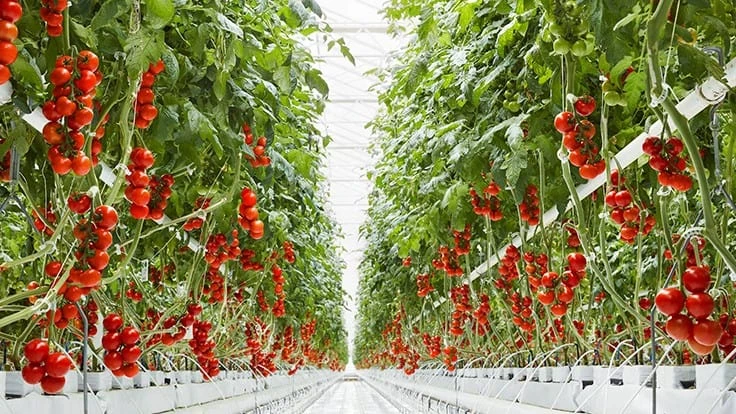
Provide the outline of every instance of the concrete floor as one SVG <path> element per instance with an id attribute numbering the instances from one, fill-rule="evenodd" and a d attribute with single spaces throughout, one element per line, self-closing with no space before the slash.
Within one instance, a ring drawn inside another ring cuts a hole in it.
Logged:
<path id="1" fill-rule="evenodd" d="M 399 414 L 398 410 L 372 388 L 362 381 L 340 381 L 330 388 L 311 406 L 307 410 L 304 414 Z"/>

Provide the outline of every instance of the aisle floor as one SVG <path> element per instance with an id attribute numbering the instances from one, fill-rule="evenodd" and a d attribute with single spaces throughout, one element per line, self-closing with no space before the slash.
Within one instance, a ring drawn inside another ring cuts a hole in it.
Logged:
<path id="1" fill-rule="evenodd" d="M 304 414 L 399 414 L 399 411 L 389 402 L 363 381 L 340 381 L 325 392 Z"/>

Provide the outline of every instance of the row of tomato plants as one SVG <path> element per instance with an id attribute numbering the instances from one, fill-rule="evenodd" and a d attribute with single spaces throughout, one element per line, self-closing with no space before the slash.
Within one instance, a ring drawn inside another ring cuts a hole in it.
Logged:
<path id="1" fill-rule="evenodd" d="M 340 312 L 342 263 L 335 253 L 337 226 L 325 212 L 321 173 L 325 141 L 315 126 L 328 92 L 309 52 L 298 42 L 303 36 L 326 30 L 319 6 L 280 1 L 267 4 L 223 4 L 217 0 L 183 4 L 169 0 L 53 1 L 31 2 L 4 0 L 0 2 L 0 81 L 13 97 L 0 108 L 0 181 L 0 338 L 5 349 L 4 369 L 22 371 L 23 380 L 53 394 L 63 388 L 65 374 L 81 364 L 81 347 L 88 347 L 100 357 L 90 359 L 89 370 L 109 370 L 116 376 L 134 377 L 142 369 L 171 369 L 165 357 L 188 369 L 194 359 L 207 380 L 218 375 L 222 368 L 268 375 L 281 368 L 291 373 L 306 365 L 341 369 L 347 361 L 346 337 Z M 36 132 L 33 119 L 44 121 Z"/>
<path id="2" fill-rule="evenodd" d="M 388 85 L 379 98 L 383 108 L 373 123 L 382 157 L 373 173 L 375 188 L 364 233 L 368 241 L 362 272 L 356 356 L 357 366 L 400 367 L 410 375 L 422 364 L 442 365 L 451 371 L 458 365 L 498 363 L 513 355 L 523 367 L 530 355 L 553 351 L 547 363 L 588 363 L 622 361 L 631 348 L 646 355 L 653 334 L 657 336 L 656 355 L 684 364 L 733 358 L 736 324 L 731 299 L 734 272 L 733 195 L 734 103 L 730 95 L 714 111 L 705 111 L 689 121 L 674 105 L 709 76 L 724 78 L 722 63 L 702 50 L 706 46 L 719 46 L 726 61 L 733 58 L 734 6 L 725 2 L 623 1 L 613 6 L 553 0 L 539 2 L 490 0 L 475 3 L 394 1 L 386 9 L 387 17 L 401 27 L 410 20 L 415 39 L 382 76 Z M 640 160 L 624 170 L 612 157 L 659 119 L 665 130 L 644 140 Z M 604 185 L 584 200 L 578 196 L 576 185 L 604 176 Z M 544 212 L 556 208 L 560 217 L 545 223 Z M 653 333 L 648 320 L 653 309 L 656 324 Z"/>

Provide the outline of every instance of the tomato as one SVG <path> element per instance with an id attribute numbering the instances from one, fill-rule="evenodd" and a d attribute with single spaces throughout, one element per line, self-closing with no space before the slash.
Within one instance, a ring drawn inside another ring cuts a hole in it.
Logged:
<path id="1" fill-rule="evenodd" d="M 109 255 L 103 250 L 94 250 L 93 255 L 87 258 L 87 262 L 90 266 L 92 268 L 96 270 L 102 271 L 108 266 L 109 262 Z"/>
<path id="2" fill-rule="evenodd" d="M 575 130 L 567 132 L 563 136 L 563 146 L 570 151 L 574 151 L 582 147 L 582 143 L 578 139 L 578 134 Z"/>
<path id="3" fill-rule="evenodd" d="M 149 70 L 152 74 L 157 75 L 161 73 L 165 70 L 165 65 L 163 61 L 162 60 L 158 60 L 155 64 L 150 64 L 149 66 Z"/>
<path id="4" fill-rule="evenodd" d="M 82 176 L 86 175 L 90 171 L 92 167 L 92 163 L 89 157 L 87 157 L 83 152 L 78 152 L 76 156 L 72 160 L 72 169 L 75 175 Z"/>
<path id="5" fill-rule="evenodd" d="M 108 351 L 116 351 L 120 347 L 121 343 L 121 335 L 117 332 L 111 331 L 103 335 L 101 342 L 104 349 Z"/>
<path id="6" fill-rule="evenodd" d="M 620 233 L 622 240 L 634 240 L 638 234 L 639 232 L 638 226 L 633 226 L 626 224 L 625 224 L 620 228 Z"/>
<path id="7" fill-rule="evenodd" d="M 70 131 L 69 133 L 69 137 L 71 141 L 72 145 L 72 146 L 75 150 L 80 151 L 83 149 L 85 143 L 85 139 L 84 134 L 78 131 Z"/>
<path id="8" fill-rule="evenodd" d="M 153 86 L 155 82 L 155 75 L 149 72 L 145 72 L 142 76 L 141 85 L 142 87 L 149 88 Z"/>
<path id="9" fill-rule="evenodd" d="M 253 221 L 259 218 L 259 210 L 255 207 L 249 207 L 245 209 L 243 216 L 248 220 Z"/>
<path id="10" fill-rule="evenodd" d="M 625 209 L 623 212 L 623 217 L 625 221 L 630 222 L 636 222 L 638 223 L 640 219 L 640 209 L 635 205 Z"/>
<path id="11" fill-rule="evenodd" d="M 44 269 L 45 274 L 49 277 L 54 278 L 58 276 L 62 273 L 63 269 L 62 264 L 60 261 L 51 261 L 46 264 L 46 265 Z"/>
<path id="12" fill-rule="evenodd" d="M 686 269 L 682 277 L 682 281 L 685 288 L 692 293 L 698 293 L 705 292 L 710 285 L 711 277 L 709 268 L 705 266 L 691 266 Z"/>
<path id="13" fill-rule="evenodd" d="M 18 51 L 16 46 L 12 43 L 7 41 L 0 41 L 0 64 L 9 65 L 16 61 Z"/>
<path id="14" fill-rule="evenodd" d="M 74 121 L 80 125 L 85 126 L 89 125 L 93 121 L 94 115 L 93 110 L 89 107 L 82 107 L 77 109 L 74 113 Z"/>
<path id="15" fill-rule="evenodd" d="M 79 301 L 84 294 L 83 290 L 80 288 L 76 286 L 70 286 L 66 291 L 64 295 L 65 299 L 71 302 L 75 302 Z"/>
<path id="16" fill-rule="evenodd" d="M 591 122 L 587 120 L 583 120 L 578 124 L 575 127 L 573 131 L 577 133 L 579 137 L 582 136 L 586 139 L 590 140 L 594 137 L 597 131 L 595 125 L 591 123 Z"/>
<path id="17" fill-rule="evenodd" d="M 575 126 L 574 114 L 568 111 L 564 111 L 566 112 L 562 112 L 556 116 L 554 122 L 554 126 L 559 132 L 563 134 L 573 130 Z"/>
<path id="18" fill-rule="evenodd" d="M 133 345 L 140 340 L 140 334 L 138 330 L 129 326 L 124 328 L 121 332 L 121 342 L 125 345 Z"/>
<path id="19" fill-rule="evenodd" d="M 12 42 L 17 38 L 18 34 L 18 30 L 17 26 L 13 23 L 9 21 L 5 20 L 0 20 L 0 40 Z"/>
<path id="20" fill-rule="evenodd" d="M 667 321 L 665 328 L 665 330 L 672 339 L 684 341 L 688 340 L 691 336 L 693 327 L 691 320 L 688 316 L 680 314 L 673 314 Z"/>
<path id="21" fill-rule="evenodd" d="M 154 105 L 150 104 L 145 104 L 140 106 L 138 115 L 143 119 L 148 121 L 152 121 L 156 118 L 158 114 L 158 110 Z"/>
<path id="22" fill-rule="evenodd" d="M 121 352 L 113 351 L 106 351 L 103 360 L 104 364 L 109 370 L 114 371 L 119 370 L 122 366 L 124 361 Z"/>
<path id="23" fill-rule="evenodd" d="M 587 260 L 583 254 L 575 252 L 568 254 L 567 258 L 570 268 L 573 272 L 581 272 L 585 270 L 587 264 Z"/>
<path id="24" fill-rule="evenodd" d="M 257 142 L 257 145 L 260 146 L 265 147 L 267 145 L 267 141 L 266 137 L 260 137 Z"/>
<path id="25" fill-rule="evenodd" d="M 42 112 L 45 117 L 51 122 L 55 122 L 61 119 L 62 115 L 58 113 L 55 102 L 53 101 L 47 101 L 42 107 Z"/>
<path id="26" fill-rule="evenodd" d="M 199 304 L 192 303 L 187 306 L 187 312 L 193 316 L 197 316 L 201 314 L 202 310 L 202 306 Z"/>
<path id="27" fill-rule="evenodd" d="M 47 375 L 42 378 L 41 383 L 41 387 L 44 392 L 50 394 L 54 394 L 58 393 L 62 391 L 66 381 L 64 377 L 55 377 Z"/>
<path id="28" fill-rule="evenodd" d="M 112 230 L 118 222 L 118 215 L 114 208 L 106 205 L 102 205 L 95 209 L 95 224 L 99 227 L 106 230 Z"/>
<path id="29" fill-rule="evenodd" d="M 141 220 L 148 218 L 149 212 L 149 208 L 146 204 L 141 205 L 133 204 L 130 207 L 130 214 L 134 219 Z"/>
<path id="30" fill-rule="evenodd" d="M 71 71 L 63 67 L 55 67 L 51 72 L 49 76 L 50 82 L 55 86 L 62 86 L 66 84 L 70 81 L 72 76 Z"/>
<path id="31" fill-rule="evenodd" d="M 557 317 L 561 317 L 565 315 L 567 311 L 567 304 L 565 303 L 560 303 L 553 305 L 550 309 L 551 313 Z"/>
<path id="32" fill-rule="evenodd" d="M 684 145 L 681 139 L 675 137 L 671 137 L 666 141 L 665 147 L 668 153 L 673 156 L 678 155 L 684 150 Z"/>
<path id="33" fill-rule="evenodd" d="M 688 313 L 696 319 L 700 319 L 708 317 L 713 312 L 714 306 L 714 302 L 711 296 L 706 293 L 696 293 L 687 297 L 686 302 L 686 306 Z"/>
<path id="34" fill-rule="evenodd" d="M 257 156 L 262 156 L 265 152 L 265 148 L 262 146 L 255 146 L 253 149 L 254 154 Z"/>
<path id="35" fill-rule="evenodd" d="M 257 197 L 255 193 L 251 190 L 247 188 L 246 188 L 242 190 L 241 194 L 241 198 L 242 204 L 246 206 L 247 207 L 252 207 L 256 205 L 257 203 Z"/>
<path id="36" fill-rule="evenodd" d="M 688 176 L 680 174 L 676 174 L 671 181 L 671 186 L 676 190 L 680 192 L 684 192 L 689 191 L 692 187 L 692 179 Z"/>
<path id="37" fill-rule="evenodd" d="M 151 126 L 151 121 L 146 120 L 140 117 L 136 117 L 135 120 L 135 124 L 136 128 L 142 129 L 146 129 Z"/>
<path id="38" fill-rule="evenodd" d="M 69 173 L 72 169 L 72 160 L 66 157 L 59 156 L 54 158 L 49 157 L 51 163 L 52 169 L 55 173 L 61 175 L 65 175 Z M 56 147 L 51 147 L 50 151 L 55 148 Z"/>
<path id="39" fill-rule="evenodd" d="M 566 285 L 562 285 L 562 286 L 558 293 L 557 294 L 557 299 L 561 302 L 566 304 L 572 302 L 574 298 L 574 290 Z"/>
<path id="40" fill-rule="evenodd" d="M 18 21 L 22 16 L 23 12 L 22 7 L 19 2 L 15 1 L 9 1 L 5 0 L 0 5 L 0 19 L 10 21 L 8 22 L 14 23 Z"/>
<path id="41" fill-rule="evenodd" d="M 154 103 L 153 102 L 155 97 L 154 91 L 150 88 L 141 88 L 138 93 L 137 96 L 137 103 L 141 105 Z"/>
<path id="42" fill-rule="evenodd" d="M 595 165 L 587 164 L 581 166 L 579 172 L 581 177 L 585 179 L 591 180 L 598 176 L 601 172 L 599 168 Z"/>
<path id="43" fill-rule="evenodd" d="M 83 271 L 80 276 L 78 281 L 82 286 L 84 288 L 91 288 L 99 286 L 101 279 L 101 274 L 99 270 L 93 269 L 88 269 Z"/>
<path id="44" fill-rule="evenodd" d="M 90 246 L 94 248 L 100 250 L 107 250 L 112 244 L 112 234 L 108 231 L 100 228 L 96 228 L 93 232 L 95 237 L 95 241 Z"/>
<path id="45" fill-rule="evenodd" d="M 128 186 L 125 191 L 125 196 L 132 204 L 140 206 L 146 206 L 149 202 L 151 198 L 151 193 L 145 188 Z"/>
<path id="46" fill-rule="evenodd" d="M 154 165 L 155 160 L 152 152 L 147 149 L 140 147 L 135 147 L 132 151 L 130 156 L 131 160 L 135 166 L 145 169 L 149 168 Z"/>
<path id="47" fill-rule="evenodd" d="M 264 223 L 260 220 L 255 220 L 251 222 L 250 227 L 250 232 L 253 233 L 260 233 L 262 234 L 264 230 Z"/>
<path id="48" fill-rule="evenodd" d="M 78 310 L 74 304 L 68 303 L 62 307 L 62 312 L 63 318 L 69 320 L 76 319 L 79 317 Z"/>
<path id="49" fill-rule="evenodd" d="M 61 352 L 56 352 L 48 355 L 45 361 L 45 366 L 47 375 L 58 378 L 63 377 L 68 373 L 72 365 L 72 361 L 65 354 Z"/>
<path id="50" fill-rule="evenodd" d="M 618 191 L 615 195 L 615 201 L 618 207 L 625 207 L 629 206 L 632 202 L 633 200 L 631 195 L 629 191 L 627 190 L 620 190 L 622 191 Z"/>
<path id="51" fill-rule="evenodd" d="M 123 364 L 125 365 L 121 368 L 123 372 L 126 377 L 131 378 L 135 377 L 139 372 L 139 368 L 137 364 Z"/>
<path id="52" fill-rule="evenodd" d="M 92 202 L 92 198 L 85 194 L 73 193 L 68 197 L 67 203 L 71 211 L 77 214 L 83 214 L 90 210 Z"/>
<path id="53" fill-rule="evenodd" d="M 67 69 L 68 71 L 72 72 L 74 68 L 74 61 L 72 57 L 67 55 L 62 55 L 58 57 L 57 58 L 55 62 L 55 67 L 63 67 Z"/>
<path id="54" fill-rule="evenodd" d="M 569 155 L 569 160 L 572 165 L 577 167 L 581 167 L 586 164 L 587 160 L 588 160 L 588 156 L 584 154 L 579 150 L 574 150 L 576 151 L 572 151 Z"/>
<path id="55" fill-rule="evenodd" d="M 164 215 L 164 211 L 160 207 L 158 208 L 154 208 L 150 209 L 149 213 L 147 218 L 149 218 L 153 220 L 160 220 L 162 219 Z M 164 201 L 162 204 L 166 204 Z"/>
<path id="56" fill-rule="evenodd" d="M 134 345 L 130 346 L 123 347 L 122 355 L 124 362 L 129 363 L 134 363 L 141 357 L 142 351 L 139 346 Z"/>
<path id="57" fill-rule="evenodd" d="M 554 291 L 548 290 L 543 292 L 541 291 L 537 293 L 537 298 L 541 304 L 546 305 L 550 305 L 554 302 L 555 298 L 555 296 Z"/>
<path id="58" fill-rule="evenodd" d="M 581 116 L 586 117 L 590 115 L 595 111 L 596 107 L 596 102 L 594 98 L 588 95 L 586 95 L 578 98 L 574 103 L 574 107 L 577 114 Z"/>
<path id="59" fill-rule="evenodd" d="M 658 310 L 665 315 L 670 316 L 679 313 L 683 309 L 685 302 L 684 296 L 678 288 L 674 287 L 667 288 L 664 288 L 658 292 L 655 298 L 655 304 Z"/>
<path id="60" fill-rule="evenodd" d="M 23 380 L 27 383 L 33 385 L 40 383 L 45 374 L 45 370 L 41 363 L 29 363 L 22 368 L 21 373 Z"/>
<path id="61" fill-rule="evenodd" d="M 92 91 L 97 85 L 97 79 L 93 71 L 89 70 L 81 70 L 78 78 L 74 82 L 75 86 L 84 93 L 86 94 Z"/>
<path id="62" fill-rule="evenodd" d="M 78 53 L 77 59 L 77 66 L 79 70 L 85 70 L 93 72 L 97 71 L 99 67 L 99 60 L 98 56 L 94 53 L 88 50 L 83 50 Z"/>
<path id="63" fill-rule="evenodd" d="M 557 273 L 553 272 L 547 272 L 542 275 L 541 281 L 542 285 L 549 288 L 554 288 L 557 283 L 558 278 L 559 278 Z"/>
<path id="64" fill-rule="evenodd" d="M 91 108 L 94 104 L 94 99 L 96 95 L 94 91 L 91 92 L 86 94 L 79 94 L 75 96 L 75 100 L 81 105 L 84 107 Z"/>
<path id="65" fill-rule="evenodd" d="M 126 176 L 126 179 L 131 186 L 136 187 L 141 187 L 143 188 L 148 186 L 150 182 L 149 176 L 145 172 L 141 170 L 133 170 L 130 174 Z"/>
<path id="66" fill-rule="evenodd" d="M 29 362 L 35 363 L 39 363 L 45 360 L 49 353 L 49 345 L 46 340 L 35 338 L 37 339 L 33 339 L 26 344 L 24 348 L 24 355 Z"/>
<path id="67" fill-rule="evenodd" d="M 42 133 L 46 142 L 50 145 L 61 145 L 65 140 L 63 133 L 63 129 L 62 125 L 57 122 L 48 122 L 44 127 Z"/>
<path id="68" fill-rule="evenodd" d="M 116 331 L 120 329 L 123 325 L 123 321 L 121 317 L 115 313 L 111 313 L 106 316 L 103 320 L 103 326 L 105 330 L 110 331 Z"/>
<path id="69" fill-rule="evenodd" d="M 53 88 L 53 95 L 55 99 L 57 99 L 62 96 L 68 96 L 71 94 L 72 90 L 71 86 L 60 86 L 62 87 L 57 87 Z"/>
<path id="70" fill-rule="evenodd" d="M 716 321 L 707 319 L 703 320 L 700 320 L 695 323 L 692 330 L 693 338 L 696 341 L 700 344 L 706 346 L 712 346 L 717 344 L 723 334 L 723 330 L 720 324 Z"/>

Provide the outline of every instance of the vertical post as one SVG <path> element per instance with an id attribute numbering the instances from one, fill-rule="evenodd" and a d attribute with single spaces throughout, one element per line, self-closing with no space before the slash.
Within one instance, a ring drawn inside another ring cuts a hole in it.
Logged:
<path id="1" fill-rule="evenodd" d="M 87 352 L 88 348 L 88 328 L 89 326 L 87 317 L 80 305 L 77 301 L 75 305 L 82 320 L 83 324 L 83 335 L 82 358 L 83 387 L 83 394 L 84 414 L 88 414 L 89 407 L 88 404 L 88 386 L 87 363 L 88 356 Z"/>

